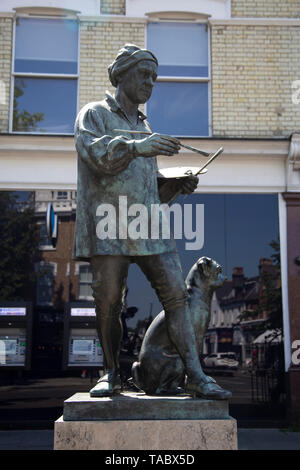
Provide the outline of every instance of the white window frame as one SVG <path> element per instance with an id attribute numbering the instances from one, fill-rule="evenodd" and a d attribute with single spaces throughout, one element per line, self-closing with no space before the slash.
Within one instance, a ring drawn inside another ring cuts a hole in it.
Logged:
<path id="1" fill-rule="evenodd" d="M 67 190 L 59 190 L 57 191 L 56 200 L 59 201 L 65 201 L 71 199 L 71 197 L 69 197 L 69 191 Z M 65 195 L 62 193 L 66 193 L 66 197 L 59 197 Z M 61 193 L 63 194 L 58 194 Z"/>
<path id="2" fill-rule="evenodd" d="M 75 275 L 79 276 L 78 277 L 78 299 L 81 300 L 94 300 L 93 296 L 81 296 L 80 293 L 80 267 L 85 266 L 90 266 L 90 263 L 88 262 L 83 261 L 81 262 L 77 262 L 75 265 Z M 86 284 L 88 284 L 87 282 Z"/>
<path id="3" fill-rule="evenodd" d="M 184 77 L 176 76 L 158 76 L 155 82 L 164 82 L 195 83 L 199 83 L 203 82 L 208 83 L 208 135 L 205 136 L 201 135 L 194 136 L 188 135 L 181 135 L 177 137 L 183 138 L 208 138 L 212 137 L 212 115 L 211 111 L 212 105 L 211 88 L 211 28 L 209 23 L 207 19 L 197 19 L 193 21 L 189 21 L 186 19 L 180 19 L 154 18 L 156 19 L 150 17 L 148 21 L 147 25 L 145 29 L 145 43 L 147 49 L 148 39 L 148 23 L 171 23 L 198 24 L 205 24 L 207 28 L 208 38 L 208 77 L 196 77 L 182 76 Z M 145 105 L 145 111 L 147 115 L 147 102 Z M 173 135 L 176 137 L 177 135 Z"/>
<path id="4" fill-rule="evenodd" d="M 13 131 L 13 113 L 14 93 L 15 77 L 34 78 L 64 78 L 72 80 L 76 80 L 77 84 L 76 103 L 76 114 L 78 113 L 79 99 L 79 81 L 80 59 L 80 22 L 78 17 L 73 15 L 67 15 L 62 18 L 65 19 L 77 21 L 78 25 L 78 43 L 77 66 L 77 74 L 39 73 L 30 73 L 16 72 L 14 71 L 15 57 L 16 33 L 16 23 L 18 18 L 50 19 L 61 19 L 57 16 L 32 14 L 28 13 L 18 13 L 15 17 L 13 23 L 13 35 L 12 42 L 13 46 L 12 50 L 11 73 L 10 99 L 9 114 L 9 134 L 24 135 L 24 134 L 31 135 L 68 135 L 72 136 L 75 133 L 64 133 L 60 134 L 48 132 L 41 132 L 29 131 L 31 132 L 17 131 Z"/>

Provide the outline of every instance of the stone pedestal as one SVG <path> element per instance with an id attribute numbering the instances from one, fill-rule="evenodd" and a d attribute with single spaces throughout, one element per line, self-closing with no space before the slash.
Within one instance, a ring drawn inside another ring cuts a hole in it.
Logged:
<path id="1" fill-rule="evenodd" d="M 205 450 L 237 450 L 237 430 L 236 421 L 228 415 L 228 402 L 197 399 L 184 395 L 169 397 L 148 396 L 142 393 L 123 393 L 112 398 L 90 398 L 89 393 L 77 393 L 64 402 L 64 415 L 55 422 L 55 435 L 54 450 Z"/>

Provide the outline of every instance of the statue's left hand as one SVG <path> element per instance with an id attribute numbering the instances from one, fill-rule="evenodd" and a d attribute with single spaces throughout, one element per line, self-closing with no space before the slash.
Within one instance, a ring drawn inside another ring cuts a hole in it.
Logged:
<path id="1" fill-rule="evenodd" d="M 178 179 L 178 189 L 180 189 L 183 194 L 190 194 L 196 190 L 198 183 L 198 177 L 193 175 L 189 175 L 191 176 L 186 176 Z"/>

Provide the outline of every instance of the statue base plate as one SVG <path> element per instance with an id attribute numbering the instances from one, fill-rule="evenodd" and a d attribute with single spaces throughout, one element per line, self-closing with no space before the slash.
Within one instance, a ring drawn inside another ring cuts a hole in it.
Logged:
<path id="1" fill-rule="evenodd" d="M 91 398 L 88 393 L 77 393 L 64 402 L 64 414 L 55 423 L 54 450 L 205 450 L 237 450 L 237 422 L 228 415 L 228 402 L 198 399 L 194 399 L 186 395 L 168 397 L 164 396 L 151 396 L 140 393 L 123 393 L 110 398 Z"/>

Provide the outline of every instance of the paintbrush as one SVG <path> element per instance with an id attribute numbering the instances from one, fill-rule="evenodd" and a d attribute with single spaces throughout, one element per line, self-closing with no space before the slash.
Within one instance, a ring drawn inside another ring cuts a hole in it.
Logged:
<path id="1" fill-rule="evenodd" d="M 180 146 L 192 151 L 200 154 L 206 157 L 209 157 L 210 155 L 210 154 L 204 151 L 198 149 L 194 147 L 184 144 L 183 145 L 180 141 Z M 150 132 L 144 131 L 140 131 L 121 129 L 113 129 L 114 132 L 118 132 L 127 133 L 137 134 L 152 135 L 152 133 Z"/>

